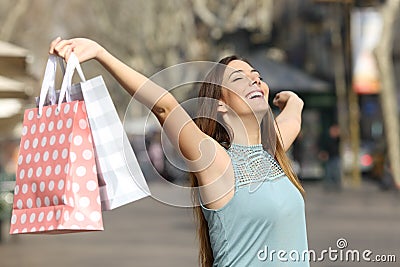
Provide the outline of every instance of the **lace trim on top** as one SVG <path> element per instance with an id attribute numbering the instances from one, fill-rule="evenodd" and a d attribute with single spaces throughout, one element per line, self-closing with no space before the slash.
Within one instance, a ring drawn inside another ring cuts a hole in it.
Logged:
<path id="1" fill-rule="evenodd" d="M 231 158 L 235 176 L 236 186 L 241 186 L 253 183 L 257 183 L 261 182 L 265 180 L 272 180 L 276 179 L 285 175 L 278 163 L 268 152 L 263 149 L 262 144 L 250 145 L 243 145 L 232 143 L 227 152 Z"/>

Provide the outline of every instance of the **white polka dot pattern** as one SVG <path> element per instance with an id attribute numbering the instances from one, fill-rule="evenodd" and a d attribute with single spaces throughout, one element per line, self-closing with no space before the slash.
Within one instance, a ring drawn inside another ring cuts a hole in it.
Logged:
<path id="1" fill-rule="evenodd" d="M 48 106 L 43 108 L 43 116 L 38 116 L 38 108 L 25 111 L 20 150 L 18 157 L 17 178 L 14 194 L 14 201 L 10 232 L 12 234 L 39 232 L 51 232 L 56 233 L 61 232 L 103 230 L 96 168 L 91 134 L 83 101 L 75 101 L 70 103 L 62 103 L 60 112 L 56 112 L 56 106 Z"/>

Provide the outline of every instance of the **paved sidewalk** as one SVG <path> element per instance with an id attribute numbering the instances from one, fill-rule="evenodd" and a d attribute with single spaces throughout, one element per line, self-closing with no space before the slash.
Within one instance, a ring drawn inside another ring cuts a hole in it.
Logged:
<path id="1" fill-rule="evenodd" d="M 52 266 L 63 267 L 107 267 L 111 266 L 120 267 L 137 266 L 141 267 L 154 266 L 197 266 L 197 245 L 195 239 L 195 229 L 190 209 L 179 208 L 168 206 L 149 197 L 137 202 L 104 214 L 105 232 L 58 235 L 53 236 L 43 235 L 29 235 L 13 238 L 0 245 L 0 267 L 48 267 Z M 337 249 L 336 242 L 338 238 L 345 238 L 348 243 L 348 249 L 371 250 L 375 254 L 395 254 L 397 258 L 397 263 L 378 263 L 329 261 L 328 257 L 322 262 L 312 262 L 311 267 L 328 266 L 332 267 L 361 266 L 381 267 L 399 266 L 400 258 L 400 195 L 393 192 L 383 192 L 373 185 L 366 183 L 360 190 L 347 190 L 337 193 L 332 192 L 328 193 L 323 190 L 319 182 L 305 183 L 307 194 L 306 203 L 307 223 L 309 242 L 309 247 L 319 252 L 330 247 Z M 163 186 L 156 183 L 150 183 L 151 190 L 162 190 Z"/>
<path id="2" fill-rule="evenodd" d="M 347 244 L 346 248 L 342 249 L 344 258 L 348 250 L 357 250 L 361 253 L 365 250 L 371 250 L 373 254 L 369 257 L 372 259 L 378 254 L 387 255 L 395 255 L 396 259 L 396 263 L 382 262 L 377 262 L 331 261 L 326 254 L 324 262 L 312 262 L 310 266 L 348 267 L 346 266 L 379 267 L 400 266 L 400 196 L 399 192 L 391 191 L 381 191 L 377 185 L 364 181 L 362 187 L 358 189 L 347 189 L 340 192 L 327 192 L 323 190 L 321 184 L 311 183 L 304 184 L 307 193 L 306 206 L 307 225 L 309 242 L 309 249 L 313 249 L 320 253 L 322 250 L 331 248 L 340 251 L 337 246 L 338 239 L 344 239 Z"/>
<path id="3" fill-rule="evenodd" d="M 99 232 L 58 235 L 29 235 L 17 236 L 4 244 L 0 245 L 0 267 L 48 267 L 52 266 L 63 267 L 108 267 L 112 266 L 119 267 L 138 266 L 142 267 L 159 266 L 197 266 L 197 250 L 195 236 L 195 230 L 191 209 L 177 208 L 163 204 L 149 197 L 148 197 L 112 211 L 105 212 L 103 218 L 105 231 Z M 152 183 L 149 188 L 156 190 L 162 189 L 161 185 Z"/>

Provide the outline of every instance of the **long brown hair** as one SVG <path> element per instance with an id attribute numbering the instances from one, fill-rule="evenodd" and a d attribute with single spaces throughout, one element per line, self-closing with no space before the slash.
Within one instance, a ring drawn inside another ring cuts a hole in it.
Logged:
<path id="1" fill-rule="evenodd" d="M 222 98 L 222 78 L 227 65 L 234 60 L 238 60 L 247 61 L 237 56 L 233 55 L 221 59 L 217 65 L 209 72 L 201 86 L 199 92 L 199 107 L 197 116 L 195 122 L 202 131 L 214 139 L 227 149 L 230 145 L 232 140 L 232 133 L 228 125 L 223 125 L 223 121 L 217 111 L 218 101 L 206 101 L 209 99 L 218 100 Z M 210 241 L 208 225 L 200 206 L 195 205 L 194 209 L 194 213 L 197 224 L 197 237 L 199 241 L 199 262 L 202 267 L 212 267 L 214 259 Z M 304 190 L 292 168 L 289 160 L 278 137 L 278 134 L 274 129 L 276 144 L 274 156 L 289 179 L 304 196 Z M 190 176 L 191 187 L 198 187 L 198 182 L 193 172 Z M 194 189 L 192 195 L 194 203 L 198 203 L 198 195 Z"/>

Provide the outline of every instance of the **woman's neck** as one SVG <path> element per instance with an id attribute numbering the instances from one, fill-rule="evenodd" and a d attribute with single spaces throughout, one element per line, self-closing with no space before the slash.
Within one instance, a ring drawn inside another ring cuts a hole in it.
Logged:
<path id="1" fill-rule="evenodd" d="M 235 119 L 231 119 L 229 123 L 229 124 L 233 131 L 233 138 L 232 142 L 238 144 L 247 145 L 251 145 L 260 144 L 261 142 L 261 136 L 260 125 L 257 120 L 253 117 L 254 118 L 246 119 L 239 119 L 241 118 Z"/>

